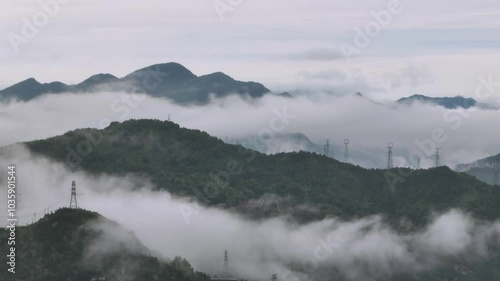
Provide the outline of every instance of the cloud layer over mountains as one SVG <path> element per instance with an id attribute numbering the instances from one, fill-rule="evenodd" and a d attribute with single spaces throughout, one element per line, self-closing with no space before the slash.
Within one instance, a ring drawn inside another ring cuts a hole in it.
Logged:
<path id="1" fill-rule="evenodd" d="M 461 163 L 467 163 L 483 157 L 498 154 L 500 147 L 497 140 L 500 136 L 497 126 L 500 122 L 500 116 L 496 110 L 467 109 L 447 110 L 441 107 L 424 104 L 401 105 L 397 106 L 393 104 L 381 105 L 359 96 L 337 97 L 319 94 L 291 99 L 270 95 L 254 101 L 245 100 L 235 96 L 214 100 L 206 106 L 181 106 L 173 104 L 167 100 L 138 94 L 112 93 L 101 92 L 90 94 L 69 94 L 47 95 L 25 103 L 15 102 L 0 105 L 0 128 L 2 135 L 0 146 L 59 135 L 77 128 L 103 128 L 113 121 L 148 118 L 165 120 L 170 119 L 184 127 L 202 130 L 233 143 L 252 137 L 269 147 L 268 153 L 298 150 L 300 146 L 297 140 L 284 141 L 274 135 L 302 133 L 318 145 L 320 153 L 323 145 L 329 138 L 336 159 L 342 160 L 344 138 L 350 138 L 350 151 L 358 151 L 360 155 L 369 155 L 364 159 L 353 159 L 354 163 L 369 167 L 384 167 L 387 143 L 394 142 L 395 164 L 402 166 L 415 166 L 419 156 L 423 167 L 433 166 L 432 155 L 437 147 L 442 148 L 443 163 L 452 166 Z"/>

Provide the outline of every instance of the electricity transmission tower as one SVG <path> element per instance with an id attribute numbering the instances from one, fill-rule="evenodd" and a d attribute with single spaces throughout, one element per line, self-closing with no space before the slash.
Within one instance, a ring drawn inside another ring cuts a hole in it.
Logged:
<path id="1" fill-rule="evenodd" d="M 435 156 L 434 167 L 436 168 L 440 166 L 441 166 L 441 161 L 442 157 L 440 153 L 441 148 L 436 148 L 436 152 L 434 156 Z"/>
<path id="2" fill-rule="evenodd" d="M 330 157 L 330 147 L 329 140 L 327 140 L 325 145 L 324 148 L 324 155 L 328 157 Z"/>
<path id="3" fill-rule="evenodd" d="M 387 169 L 392 169 L 394 167 L 393 162 L 393 149 L 394 145 L 391 141 L 388 145 L 388 152 L 387 165 Z"/>
<path id="4" fill-rule="evenodd" d="M 345 163 L 349 163 L 350 159 L 349 158 L 349 141 L 350 143 L 349 139 L 344 139 L 345 148 L 344 151 L 344 161 Z"/>
<path id="5" fill-rule="evenodd" d="M 73 181 L 72 184 L 71 192 L 70 207 L 72 209 L 77 209 L 78 207 L 77 202 L 76 185 L 75 181 Z"/>

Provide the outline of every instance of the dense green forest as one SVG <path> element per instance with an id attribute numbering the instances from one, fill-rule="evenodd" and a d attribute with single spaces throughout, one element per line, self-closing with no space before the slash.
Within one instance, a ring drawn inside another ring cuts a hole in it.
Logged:
<path id="1" fill-rule="evenodd" d="M 500 200 L 500 188 L 484 184 L 468 174 L 455 172 L 446 167 L 424 170 L 396 169 L 388 170 L 370 170 L 337 161 L 329 157 L 307 152 L 283 153 L 272 155 L 265 155 L 238 145 L 230 145 L 201 131 L 182 128 L 178 125 L 169 121 L 147 120 L 131 120 L 121 123 L 114 122 L 105 130 L 83 129 L 69 132 L 61 136 L 27 143 L 28 147 L 37 154 L 47 156 L 63 163 L 72 169 L 114 175 L 136 174 L 150 178 L 158 189 L 167 190 L 175 195 L 196 197 L 200 203 L 235 209 L 257 218 L 280 215 L 286 212 L 302 222 L 332 216 L 348 219 L 376 214 L 386 215 L 390 220 L 397 221 L 404 216 L 416 225 L 427 223 L 430 213 L 459 208 L 483 219 L 493 220 L 500 217 L 500 208 L 495 207 Z M 248 202 L 267 194 L 276 194 L 285 199 L 282 207 L 278 204 L 262 208 L 252 208 Z M 305 208 L 286 208 L 299 205 Z"/>
<path id="2" fill-rule="evenodd" d="M 17 228 L 16 239 L 16 274 L 7 271 L 7 255 L 2 255 L 0 259 L 2 266 L 0 273 L 0 280 L 17 281 L 39 280 L 44 281 L 89 281 L 93 278 L 103 277 L 112 281 L 141 281 L 162 280 L 191 281 L 210 281 L 209 275 L 194 271 L 190 264 L 184 259 L 178 257 L 170 261 L 160 260 L 152 255 L 133 235 L 114 222 L 110 221 L 96 213 L 79 209 L 61 209 L 51 214 L 46 216 L 34 224 Z M 0 253 L 8 253 L 7 243 L 1 242 Z M 104 226 L 113 230 L 112 235 L 106 232 Z M 97 247 L 101 250 L 94 253 L 88 253 Z M 127 240 L 118 240 L 122 236 L 131 237 Z M 92 224 L 102 225 L 101 228 Z M 5 231 L 1 228 L 0 235 Z"/>

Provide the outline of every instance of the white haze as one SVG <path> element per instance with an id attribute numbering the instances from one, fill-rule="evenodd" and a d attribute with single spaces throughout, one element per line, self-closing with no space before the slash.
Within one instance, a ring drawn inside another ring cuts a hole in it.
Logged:
<path id="1" fill-rule="evenodd" d="M 133 231 L 144 244 L 164 257 L 169 258 L 179 255 L 189 260 L 196 269 L 213 274 L 221 274 L 224 250 L 229 250 L 231 271 L 233 275 L 254 280 L 268 280 L 271 273 L 277 273 L 283 278 L 291 281 L 306 280 L 307 274 L 291 274 L 290 265 L 302 265 L 314 272 L 314 263 L 336 267 L 350 280 L 372 280 L 378 278 L 387 278 L 396 273 L 416 273 L 432 269 L 447 260 L 466 256 L 468 260 L 480 260 L 488 257 L 487 243 L 499 243 L 500 223 L 478 223 L 456 209 L 440 215 L 422 232 L 400 235 L 385 224 L 380 217 L 375 216 L 349 222 L 343 222 L 333 218 L 304 225 L 291 224 L 281 217 L 258 222 L 246 220 L 237 215 L 219 209 L 205 208 L 182 199 L 174 198 L 165 192 L 154 192 L 148 180 L 130 176 L 121 178 L 108 176 L 91 176 L 82 172 L 72 173 L 63 165 L 32 154 L 19 145 L 0 155 L 0 166 L 5 167 L 10 163 L 17 163 L 18 189 L 22 194 L 19 210 L 22 223 L 31 222 L 34 212 L 38 219 L 47 207 L 52 211 L 69 203 L 71 180 L 77 181 L 79 206 L 99 213 Z M 94 256 L 99 254 L 102 248 L 92 244 L 87 250 L 86 255 Z M 187 220 L 180 210 L 197 210 Z M 0 208 L 5 209 L 5 202 L 1 200 Z M 119 239 L 128 239 L 126 234 Z M 100 249 L 90 254 L 91 249 Z"/>
<path id="2" fill-rule="evenodd" d="M 203 130 L 222 139 L 227 139 L 231 142 L 250 136 L 258 136 L 263 129 L 270 128 L 270 123 L 274 116 L 274 111 L 285 111 L 296 116 L 278 133 L 303 133 L 316 143 L 322 146 L 328 138 L 337 155 L 342 155 L 344 138 L 350 138 L 350 149 L 364 155 L 371 155 L 372 159 L 355 159 L 353 163 L 368 167 L 384 167 L 387 142 L 394 142 L 395 164 L 402 166 L 415 165 L 415 157 L 410 158 L 410 152 L 421 151 L 414 142 L 432 138 L 433 130 L 441 128 L 446 136 L 446 140 L 435 145 L 442 148 L 443 163 L 452 166 L 499 153 L 500 149 L 498 124 L 500 124 L 500 112 L 493 110 L 447 110 L 441 107 L 422 104 L 407 106 L 380 105 L 363 98 L 352 96 L 337 97 L 329 95 L 318 94 L 290 99 L 269 95 L 255 102 L 250 102 L 235 96 L 214 100 L 210 105 L 186 107 L 174 104 L 167 100 L 143 95 L 104 92 L 92 94 L 67 94 L 49 95 L 27 102 L 14 102 L 7 104 L 0 104 L 0 146 L 19 142 L 45 138 L 65 133 L 69 130 L 86 127 L 103 128 L 111 121 L 123 121 L 133 118 L 151 118 L 166 120 L 171 116 L 171 120 L 185 127 Z M 270 145 L 269 153 L 298 150 L 298 145 L 288 142 Z M 428 151 L 422 151 L 422 167 L 432 166 L 432 145 Z M 449 122 L 445 122 L 444 114 L 449 114 Z"/>

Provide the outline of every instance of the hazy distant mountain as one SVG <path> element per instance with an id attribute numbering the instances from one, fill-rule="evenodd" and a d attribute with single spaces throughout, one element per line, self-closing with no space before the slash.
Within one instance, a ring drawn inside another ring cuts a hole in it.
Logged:
<path id="1" fill-rule="evenodd" d="M 383 105 L 380 103 L 376 102 L 369 98 L 365 96 L 361 93 L 360 92 L 356 92 L 353 96 L 363 100 L 365 100 L 377 105 Z"/>
<path id="2" fill-rule="evenodd" d="M 288 92 L 284 92 L 277 95 L 279 95 L 279 96 L 287 98 L 293 98 L 293 95 Z"/>
<path id="3" fill-rule="evenodd" d="M 497 155 L 478 160 L 472 163 L 468 164 L 462 164 L 457 167 L 460 170 L 466 170 L 475 167 L 489 166 L 500 165 L 500 154 L 497 154 Z"/>
<path id="4" fill-rule="evenodd" d="M 92 76 L 80 83 L 72 87 L 68 87 L 68 91 L 93 91 L 97 89 L 98 87 L 107 85 L 111 83 L 117 83 L 121 80 L 116 77 L 110 74 L 98 74 Z"/>
<path id="5" fill-rule="evenodd" d="M 283 152 L 301 151 L 314 152 L 322 152 L 318 145 L 312 142 L 305 134 L 299 133 L 276 133 L 269 139 L 263 139 L 258 136 L 249 136 L 239 141 L 238 142 L 244 147 L 249 149 L 253 149 L 263 153 L 269 154 L 273 154 Z"/>
<path id="6" fill-rule="evenodd" d="M 29 78 L 12 86 L 0 91 L 0 99 L 9 99 L 14 98 L 20 100 L 25 101 L 29 100 L 46 93 L 59 93 L 67 89 L 67 85 L 59 82 L 55 82 L 47 84 L 42 84 L 37 81 L 33 78 Z"/>
<path id="7" fill-rule="evenodd" d="M 476 100 L 472 98 L 466 98 L 461 96 L 449 97 L 430 97 L 422 95 L 412 95 L 412 96 L 399 99 L 397 102 L 399 104 L 405 104 L 410 105 L 416 102 L 426 103 L 438 105 L 448 109 L 453 109 L 462 108 L 467 109 L 473 107 L 478 107 L 484 109 L 498 109 L 493 106 L 488 104 L 480 103 Z"/>
<path id="8" fill-rule="evenodd" d="M 476 177 L 482 181 L 492 185 L 499 184 L 500 179 L 500 175 L 498 175 L 496 170 L 500 167 L 500 154 L 497 155 L 478 160 L 472 163 L 468 164 L 462 164 L 457 166 L 457 170 L 465 172 Z"/>
<path id="9" fill-rule="evenodd" d="M 101 74 L 95 75 L 76 85 L 69 85 L 59 82 L 41 84 L 33 78 L 26 80 L 0 91 L 0 100 L 16 99 L 23 101 L 27 101 L 47 93 L 78 92 L 90 92 L 98 90 L 134 92 L 144 92 L 153 96 L 167 98 L 181 104 L 198 103 L 207 103 L 212 95 L 216 97 L 224 97 L 232 94 L 236 94 L 253 98 L 258 98 L 272 92 L 261 84 L 254 82 L 244 82 L 238 81 L 223 73 L 219 72 L 201 76 L 197 76 L 183 66 L 177 63 L 166 63 L 154 65 L 135 71 L 120 79 L 110 74 Z"/>
<path id="10" fill-rule="evenodd" d="M 284 152 L 298 152 L 300 151 L 324 154 L 324 150 L 325 142 L 315 143 L 306 135 L 302 133 L 276 133 L 269 139 L 263 139 L 257 135 L 247 136 L 238 140 L 232 139 L 228 139 L 225 143 L 239 144 L 246 148 L 255 150 L 267 154 L 274 154 Z M 347 161 L 352 164 L 361 166 L 365 168 L 381 168 L 385 167 L 385 158 L 380 158 L 379 151 L 375 150 L 357 147 L 352 144 L 350 145 Z M 329 141 L 330 147 L 330 157 L 338 160 L 344 162 L 345 147 L 344 139 L 332 140 Z"/>

